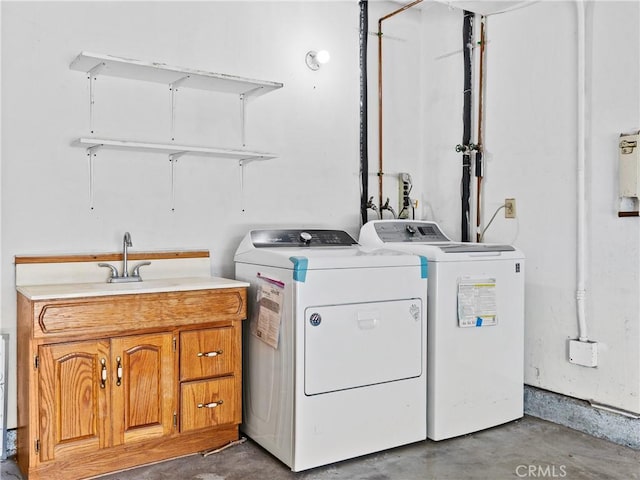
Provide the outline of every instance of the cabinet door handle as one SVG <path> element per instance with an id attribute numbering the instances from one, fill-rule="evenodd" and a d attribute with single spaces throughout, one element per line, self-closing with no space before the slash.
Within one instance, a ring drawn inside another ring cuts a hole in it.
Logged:
<path id="1" fill-rule="evenodd" d="M 101 360 L 101 371 L 100 375 L 101 377 L 101 381 L 100 388 L 104 389 L 106 385 L 107 377 L 107 372 L 106 361 L 103 357 Z"/>
<path id="2" fill-rule="evenodd" d="M 197 404 L 197 408 L 214 408 L 218 406 L 223 404 L 223 400 L 218 400 L 217 402 L 203 403 L 205 404 L 201 403 Z"/>
<path id="3" fill-rule="evenodd" d="M 121 386 L 123 374 L 123 369 L 121 361 L 121 357 L 118 356 L 116 359 L 117 363 L 117 379 L 116 384 L 117 386 Z"/>
<path id="4" fill-rule="evenodd" d="M 197 353 L 197 357 L 215 357 L 219 355 L 223 354 L 223 350 L 216 350 L 218 351 L 204 352 L 199 352 Z"/>

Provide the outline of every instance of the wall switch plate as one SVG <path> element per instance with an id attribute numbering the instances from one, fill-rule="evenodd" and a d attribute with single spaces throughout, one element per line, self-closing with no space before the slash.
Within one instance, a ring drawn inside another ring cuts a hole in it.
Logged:
<path id="1" fill-rule="evenodd" d="M 598 343 L 591 341 L 569 340 L 569 361 L 572 363 L 588 367 L 597 367 L 597 351 Z"/>
<path id="2" fill-rule="evenodd" d="M 516 218 L 516 203 L 515 198 L 506 198 L 505 201 L 505 218 Z"/>

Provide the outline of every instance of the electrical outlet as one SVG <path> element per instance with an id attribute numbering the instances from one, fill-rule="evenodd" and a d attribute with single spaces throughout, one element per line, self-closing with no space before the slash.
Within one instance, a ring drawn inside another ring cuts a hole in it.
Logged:
<path id="1" fill-rule="evenodd" d="M 506 198 L 505 201 L 505 218 L 516 218 L 516 202 L 515 198 Z"/>

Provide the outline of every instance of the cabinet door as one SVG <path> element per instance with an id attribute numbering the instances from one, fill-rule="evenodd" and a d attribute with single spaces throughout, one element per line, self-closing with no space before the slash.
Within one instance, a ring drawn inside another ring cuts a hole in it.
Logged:
<path id="1" fill-rule="evenodd" d="M 40 437 L 40 461 L 46 461 L 85 454 L 109 446 L 111 429 L 109 423 L 110 397 L 109 370 L 109 344 L 105 341 L 89 341 L 40 347 L 39 387 Z"/>
<path id="2" fill-rule="evenodd" d="M 169 333 L 133 336 L 112 339 L 111 357 L 112 365 L 113 445 L 115 445 L 167 435 L 173 431 L 173 421 L 175 409 L 175 401 L 174 386 L 175 382 L 174 365 L 173 338 Z"/>

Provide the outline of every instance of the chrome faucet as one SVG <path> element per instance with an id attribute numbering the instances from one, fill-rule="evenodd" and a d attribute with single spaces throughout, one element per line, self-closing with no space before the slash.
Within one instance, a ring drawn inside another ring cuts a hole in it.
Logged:
<path id="1" fill-rule="evenodd" d="M 137 282 L 142 281 L 140 274 L 140 267 L 152 264 L 149 261 L 141 262 L 134 267 L 131 275 L 129 275 L 128 268 L 128 247 L 132 246 L 131 236 L 129 232 L 125 232 L 123 240 L 123 258 L 122 275 L 119 275 L 116 267 L 110 264 L 104 263 L 99 263 L 98 266 L 108 268 L 112 271 L 107 281 L 110 283 Z"/>
<path id="2" fill-rule="evenodd" d="M 131 247 L 132 245 L 131 237 L 129 232 L 125 232 L 123 240 L 123 268 L 122 277 L 129 277 L 128 268 L 128 247 Z"/>

